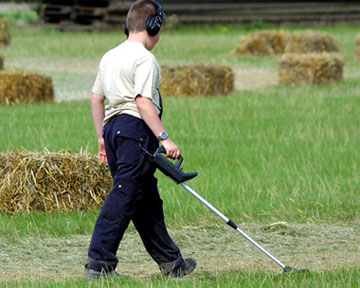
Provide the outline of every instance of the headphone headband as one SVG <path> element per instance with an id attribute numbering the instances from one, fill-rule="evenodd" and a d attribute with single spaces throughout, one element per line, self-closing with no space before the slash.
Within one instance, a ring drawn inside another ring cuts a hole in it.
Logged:
<path id="1" fill-rule="evenodd" d="M 154 16 L 154 14 L 150 14 L 147 19 L 145 24 L 145 28 L 149 35 L 154 36 L 158 34 L 163 23 L 164 17 L 164 13 L 160 3 L 154 0 L 150 0 L 155 6 L 156 8 L 156 12 Z M 128 37 L 129 35 L 128 24 L 126 20 L 124 28 L 124 32 Z"/>

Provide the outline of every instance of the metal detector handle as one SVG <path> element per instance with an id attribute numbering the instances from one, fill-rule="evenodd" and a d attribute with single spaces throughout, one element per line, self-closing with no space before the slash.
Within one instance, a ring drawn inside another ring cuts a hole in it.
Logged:
<path id="1" fill-rule="evenodd" d="M 182 170 L 181 165 L 183 161 L 183 158 L 180 154 L 178 161 L 174 164 L 161 154 L 165 154 L 166 152 L 165 148 L 162 146 L 160 146 L 151 157 L 153 161 L 156 165 L 158 169 L 173 180 L 178 184 L 184 182 L 193 178 L 197 176 L 199 174 L 196 172 L 184 173 Z"/>
<path id="2" fill-rule="evenodd" d="M 183 168 L 180 168 L 181 165 L 183 161 L 183 158 L 181 154 L 180 155 L 176 163 L 174 164 L 177 168 L 181 169 Z M 167 154 L 166 153 L 166 151 L 164 147 L 162 146 L 160 146 L 157 151 L 159 153 Z M 155 153 L 156 155 L 156 152 Z"/>

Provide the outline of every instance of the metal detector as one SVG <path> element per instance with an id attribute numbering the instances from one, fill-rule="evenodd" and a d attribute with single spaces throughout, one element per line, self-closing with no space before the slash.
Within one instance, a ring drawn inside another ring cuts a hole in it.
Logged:
<path id="1" fill-rule="evenodd" d="M 288 266 L 284 264 L 264 248 L 248 235 L 237 226 L 233 221 L 228 218 L 195 191 L 184 182 L 189 180 L 197 176 L 199 174 L 197 172 L 185 173 L 182 170 L 181 165 L 183 161 L 183 158 L 180 154 L 180 156 L 176 163 L 173 163 L 161 154 L 166 154 L 165 148 L 162 146 L 156 150 L 154 154 L 150 153 L 144 149 L 143 150 L 149 157 L 150 161 L 154 162 L 159 170 L 169 177 L 178 184 L 182 186 L 205 205 L 209 208 L 222 219 L 231 227 L 238 232 L 267 256 L 283 269 L 283 273 L 287 274 L 295 272 L 305 272 L 309 270 L 305 269 L 298 269 Z"/>

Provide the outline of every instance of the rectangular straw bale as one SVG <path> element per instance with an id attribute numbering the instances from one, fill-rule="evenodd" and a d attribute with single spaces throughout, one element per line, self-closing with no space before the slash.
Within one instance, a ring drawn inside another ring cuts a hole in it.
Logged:
<path id="1" fill-rule="evenodd" d="M 358 35 L 356 41 L 356 51 L 357 59 L 359 59 L 360 61 L 360 35 Z"/>
<path id="2" fill-rule="evenodd" d="M 54 90 L 51 77 L 44 75 L 33 73 L 27 73 L 19 71 L 0 71 L 0 104 L 40 102 L 41 101 L 46 102 L 50 102 L 54 101 Z"/>
<path id="3" fill-rule="evenodd" d="M 284 53 L 311 53 L 332 52 L 339 52 L 338 46 L 335 40 L 329 33 L 325 33 L 317 31 L 303 31 L 301 32 L 295 32 L 291 34 L 286 45 Z"/>
<path id="4" fill-rule="evenodd" d="M 276 55 L 283 54 L 289 35 L 290 34 L 284 31 L 270 30 L 264 30 L 266 31 L 255 32 L 244 36 L 240 38 L 240 44 L 234 52 L 234 54 L 241 55 L 248 54 L 246 55 L 263 56 L 272 56 Z"/>
<path id="5" fill-rule="evenodd" d="M 11 37 L 9 32 L 8 29 L 8 20 L 5 18 L 0 18 L 0 47 L 2 47 L 6 46 L 10 44 Z"/>
<path id="6" fill-rule="evenodd" d="M 282 56 L 278 63 L 279 83 L 282 84 L 316 84 L 328 82 L 339 81 L 343 79 L 343 68 L 344 62 L 341 56 L 337 53 L 323 53 L 299 54 L 289 53 Z"/>
<path id="7" fill-rule="evenodd" d="M 162 65 L 161 68 L 162 81 L 159 88 L 162 95 L 167 96 L 167 95 L 178 96 L 197 96 L 226 95 L 232 93 L 234 90 L 234 74 L 230 66 L 225 64 L 193 64 L 191 65 L 177 65 L 173 66 L 169 65 Z"/>
<path id="8" fill-rule="evenodd" d="M 0 70 L 4 69 L 4 56 L 0 54 Z"/>
<path id="9" fill-rule="evenodd" d="M 0 153 L 0 211 L 12 214 L 21 213 L 28 213 L 38 211 L 57 211 L 86 210 L 101 206 L 112 185 L 112 179 L 107 164 L 99 160 L 97 156 L 86 153 L 50 152 L 9 151 Z"/>

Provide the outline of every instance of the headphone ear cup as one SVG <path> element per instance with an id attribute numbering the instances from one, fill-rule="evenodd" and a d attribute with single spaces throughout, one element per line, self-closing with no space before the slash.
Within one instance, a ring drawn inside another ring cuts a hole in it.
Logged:
<path id="1" fill-rule="evenodd" d="M 125 22 L 124 27 L 124 32 L 127 37 L 129 36 L 129 33 L 128 26 L 127 22 Z"/>
<path id="2" fill-rule="evenodd" d="M 160 30 L 162 23 L 163 22 L 161 17 L 157 15 L 149 15 L 146 22 L 146 29 L 149 35 L 154 36 L 158 34 Z"/>

